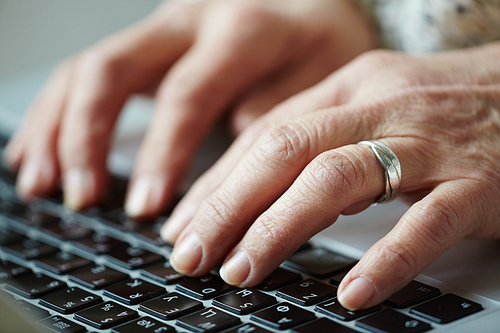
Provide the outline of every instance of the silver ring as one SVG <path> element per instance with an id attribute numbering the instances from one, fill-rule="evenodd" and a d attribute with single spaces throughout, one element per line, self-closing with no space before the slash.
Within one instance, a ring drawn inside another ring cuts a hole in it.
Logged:
<path id="1" fill-rule="evenodd" d="M 362 141 L 357 144 L 361 145 L 365 145 L 370 147 L 384 170 L 385 180 L 385 193 L 376 202 L 376 204 L 380 204 L 390 202 L 398 197 L 401 181 L 401 165 L 395 153 L 384 143 L 378 140 L 371 140 L 369 141 Z"/>

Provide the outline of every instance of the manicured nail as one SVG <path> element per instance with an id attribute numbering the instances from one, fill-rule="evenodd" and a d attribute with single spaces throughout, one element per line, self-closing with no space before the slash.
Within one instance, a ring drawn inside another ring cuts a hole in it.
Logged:
<path id="1" fill-rule="evenodd" d="M 160 232 L 161 237 L 166 241 L 172 244 L 174 244 L 177 238 L 185 227 L 193 218 L 196 212 L 196 209 L 191 209 L 186 205 L 182 205 L 175 208 L 171 215 L 161 229 Z"/>
<path id="2" fill-rule="evenodd" d="M 242 250 L 238 250 L 220 269 L 220 274 L 221 278 L 229 284 L 234 285 L 239 285 L 245 281 L 250 273 L 251 267 L 249 259 L 246 251 Z"/>
<path id="3" fill-rule="evenodd" d="M 65 173 L 63 182 L 64 196 L 64 202 L 65 206 L 72 210 L 77 210 L 83 208 L 90 203 L 91 199 L 94 194 L 94 180 L 91 172 L 90 171 L 78 168 L 74 168 L 69 170 Z"/>
<path id="4" fill-rule="evenodd" d="M 184 274 L 188 274 L 194 272 L 199 265 L 201 261 L 202 257 L 202 249 L 200 241 L 198 236 L 194 233 L 191 233 L 183 239 L 177 244 L 175 245 L 172 253 L 170 259 L 170 263 L 173 268 L 178 272 Z"/>
<path id="5" fill-rule="evenodd" d="M 363 308 L 366 303 L 374 296 L 375 290 L 373 283 L 367 279 L 363 277 L 359 277 L 351 281 L 338 297 L 338 299 L 342 306 L 350 310 L 357 310 Z"/>
<path id="6" fill-rule="evenodd" d="M 160 193 L 157 193 L 156 189 L 158 182 L 154 177 L 150 176 L 142 176 L 133 183 L 125 204 L 125 211 L 129 216 L 134 217 L 138 217 L 143 215 L 147 215 L 147 206 L 152 207 L 158 200 Z"/>
<path id="7" fill-rule="evenodd" d="M 38 183 L 41 179 L 44 173 L 43 170 L 44 165 L 35 159 L 29 159 L 23 167 L 19 176 L 17 184 L 18 192 L 20 196 L 24 199 L 29 199 L 32 195 L 33 190 L 36 188 Z"/>

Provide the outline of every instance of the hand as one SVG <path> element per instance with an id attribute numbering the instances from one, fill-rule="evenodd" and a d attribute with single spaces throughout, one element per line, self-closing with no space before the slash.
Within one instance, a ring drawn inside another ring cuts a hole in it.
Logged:
<path id="1" fill-rule="evenodd" d="M 367 20 L 349 0 L 273 0 L 208 0 L 199 2 L 174 1 L 166 3 L 145 20 L 103 41 L 68 60 L 58 67 L 30 109 L 26 121 L 7 147 L 6 159 L 13 168 L 19 168 L 18 194 L 26 200 L 54 192 L 61 177 L 65 204 L 71 209 L 80 209 L 98 202 L 103 194 L 108 179 L 106 162 L 114 126 L 123 105 L 132 94 L 154 92 L 157 100 L 155 115 L 138 155 L 125 208 L 128 214 L 135 217 L 153 215 L 165 208 L 198 146 L 212 125 L 228 108 L 232 108 L 235 131 L 239 132 L 260 115 L 288 97 L 316 83 L 357 55 L 374 46 L 374 38 Z"/>
<path id="2" fill-rule="evenodd" d="M 205 273 L 224 260 L 220 273 L 226 282 L 242 287 L 256 285 L 312 236 L 332 224 L 340 214 L 353 214 L 364 210 L 385 192 L 383 169 L 369 147 L 355 144 L 360 141 L 378 139 L 387 144 L 400 159 L 402 170 L 401 197 L 413 204 L 391 232 L 374 245 L 345 277 L 338 289 L 339 302 L 346 308 L 354 310 L 374 306 L 401 288 L 463 237 L 500 238 L 500 91 L 500 43 L 485 47 L 418 57 L 383 51 L 368 52 L 315 86 L 285 101 L 255 122 L 241 134 L 218 163 L 197 181 L 177 207 L 161 233 L 175 244 L 170 263 L 181 273 L 197 276 Z"/>

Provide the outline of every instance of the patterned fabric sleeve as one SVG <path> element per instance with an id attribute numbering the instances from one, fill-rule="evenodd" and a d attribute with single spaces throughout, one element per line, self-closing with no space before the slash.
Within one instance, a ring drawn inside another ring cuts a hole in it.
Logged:
<path id="1" fill-rule="evenodd" d="M 500 40 L 500 0 L 355 0 L 372 19 L 378 27 L 381 47 L 404 51 L 410 53 L 422 53 L 450 49 L 461 48 L 478 45 L 493 41 Z"/>

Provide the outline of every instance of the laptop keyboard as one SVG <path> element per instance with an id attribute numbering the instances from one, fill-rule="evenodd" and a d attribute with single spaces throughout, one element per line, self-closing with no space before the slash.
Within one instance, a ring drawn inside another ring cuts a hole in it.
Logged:
<path id="1" fill-rule="evenodd" d="M 450 292 L 442 296 L 438 288 L 415 280 L 379 306 L 360 311 L 349 311 L 341 307 L 335 298 L 338 284 L 356 260 L 322 247 L 305 244 L 256 288 L 239 289 L 226 284 L 215 271 L 202 277 L 188 278 L 170 268 L 168 259 L 172 247 L 159 237 L 159 228 L 166 217 L 144 224 L 128 220 L 121 208 L 126 185 L 123 180 L 114 180 L 109 203 L 78 213 L 70 212 L 62 206 L 60 197 L 41 199 L 27 206 L 16 197 L 14 189 L 15 174 L 0 167 L 0 296 L 13 306 L 29 314 L 41 329 L 53 332 L 119 332 L 219 332 L 252 333 L 285 331 L 290 332 L 422 332 L 439 329 L 482 310 L 483 305 Z"/>

